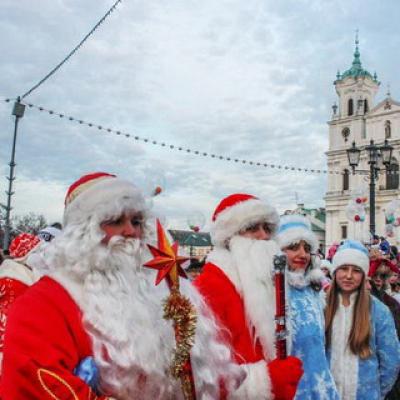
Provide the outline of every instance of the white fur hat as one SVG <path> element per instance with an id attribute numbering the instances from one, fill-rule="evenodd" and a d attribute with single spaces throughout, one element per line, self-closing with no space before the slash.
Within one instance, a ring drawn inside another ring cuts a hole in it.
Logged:
<path id="1" fill-rule="evenodd" d="M 216 208 L 212 217 L 211 236 L 214 245 L 219 246 L 224 246 L 225 242 L 240 231 L 258 222 L 266 222 L 269 226 L 272 234 L 275 233 L 279 220 L 279 216 L 275 208 L 262 201 L 256 197 L 248 194 L 232 194 L 222 200 Z"/>
<path id="2" fill-rule="evenodd" d="M 311 251 L 314 252 L 318 249 L 318 243 L 317 239 L 315 235 L 311 229 L 311 225 L 308 219 L 301 215 L 295 214 L 290 215 L 285 215 L 281 217 L 279 226 L 277 236 L 278 243 L 282 249 L 289 246 L 289 245 L 303 240 L 311 246 Z"/>
<path id="3" fill-rule="evenodd" d="M 358 241 L 352 240 L 347 240 L 341 245 L 340 245 L 335 254 L 332 261 L 332 274 L 340 267 L 344 265 L 353 265 L 358 267 L 362 269 L 367 276 L 369 268 L 369 256 L 368 251 L 364 245 Z"/>
<path id="4" fill-rule="evenodd" d="M 70 186 L 65 199 L 64 225 L 85 221 L 91 216 L 96 216 L 99 221 L 115 216 L 119 216 L 122 212 L 128 209 L 138 211 L 145 211 L 146 207 L 144 198 L 140 190 L 132 183 L 118 178 L 114 175 L 101 172 L 83 175 L 80 179 Z"/>

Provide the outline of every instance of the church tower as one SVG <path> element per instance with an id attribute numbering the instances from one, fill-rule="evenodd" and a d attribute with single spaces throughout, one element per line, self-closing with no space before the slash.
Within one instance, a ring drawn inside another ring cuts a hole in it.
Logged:
<path id="1" fill-rule="evenodd" d="M 394 148 L 392 173 L 386 175 L 382 173 L 376 183 L 376 233 L 384 236 L 385 217 L 384 212 L 384 206 L 394 198 L 400 198 L 398 191 L 398 167 L 400 139 L 400 104 L 392 99 L 389 92 L 384 100 L 377 104 L 375 99 L 380 86 L 376 73 L 372 74 L 362 67 L 359 45 L 358 35 L 356 35 L 354 57 L 351 67 L 342 73 L 338 72 L 334 84 L 338 98 L 332 107 L 332 116 L 329 122 L 329 148 L 327 152 L 328 176 L 327 191 L 325 196 L 326 208 L 326 244 L 328 245 L 346 238 L 355 238 L 355 223 L 347 219 L 345 210 L 351 196 L 351 191 L 357 190 L 364 187 L 368 188 L 368 175 L 357 174 L 352 176 L 349 165 L 346 150 L 350 148 L 353 142 L 362 150 L 360 162 L 358 169 L 363 170 L 369 169 L 367 152 L 365 150 L 371 139 L 378 145 L 382 144 L 386 138 Z M 368 235 L 369 219 L 369 212 L 367 203 L 366 220 L 363 224 L 363 229 Z"/>

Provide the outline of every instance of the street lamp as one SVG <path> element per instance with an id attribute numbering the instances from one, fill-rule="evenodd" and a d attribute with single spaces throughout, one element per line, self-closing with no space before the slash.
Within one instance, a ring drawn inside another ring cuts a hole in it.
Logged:
<path id="1" fill-rule="evenodd" d="M 361 172 L 369 172 L 370 188 L 370 231 L 373 236 L 375 233 L 375 181 L 378 176 L 380 169 L 378 165 L 379 158 L 381 159 L 383 164 L 387 170 L 390 166 L 393 148 L 385 138 L 384 144 L 379 146 L 375 144 L 373 140 L 371 140 L 369 145 L 365 146 L 365 149 L 368 153 L 368 163 L 370 166 L 369 171 L 358 171 Z M 352 142 L 352 147 L 346 150 L 348 158 L 349 164 L 351 166 L 353 174 L 355 173 L 360 160 L 361 150 L 355 146 L 355 142 Z"/>

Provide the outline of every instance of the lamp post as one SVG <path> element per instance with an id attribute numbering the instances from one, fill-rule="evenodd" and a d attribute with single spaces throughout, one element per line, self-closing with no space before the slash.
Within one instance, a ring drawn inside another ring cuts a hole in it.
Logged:
<path id="1" fill-rule="evenodd" d="M 15 160 L 16 145 L 18 126 L 19 121 L 24 115 L 25 109 L 25 105 L 20 102 L 20 96 L 15 103 L 12 111 L 12 115 L 15 116 L 14 132 L 13 139 L 11 155 L 11 159 L 9 164 L 10 168 L 9 177 L 7 177 L 8 181 L 8 191 L 6 191 L 7 197 L 7 205 L 0 204 L 1 207 L 5 209 L 6 213 L 5 220 L 5 225 L 3 243 L 3 249 L 8 251 L 9 241 L 10 243 L 11 224 L 10 217 L 12 208 L 11 203 L 12 195 L 14 194 L 13 189 L 13 181 L 15 180 L 14 171 L 16 165 Z"/>
<path id="2" fill-rule="evenodd" d="M 370 221 L 370 231 L 373 236 L 375 233 L 375 181 L 378 176 L 380 169 L 378 163 L 380 158 L 386 169 L 390 166 L 393 148 L 388 142 L 386 138 L 383 145 L 376 145 L 372 139 L 369 145 L 365 146 L 365 149 L 368 153 L 368 157 L 369 171 L 358 171 L 361 172 L 369 172 L 370 190 L 370 211 L 369 215 Z M 348 162 L 352 169 L 353 175 L 355 172 L 360 160 L 361 149 L 357 148 L 354 141 L 351 148 L 347 149 Z"/>

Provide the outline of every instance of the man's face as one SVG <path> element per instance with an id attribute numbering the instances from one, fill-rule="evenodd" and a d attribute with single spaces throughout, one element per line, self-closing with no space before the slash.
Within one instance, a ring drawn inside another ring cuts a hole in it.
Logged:
<path id="1" fill-rule="evenodd" d="M 102 241 L 103 244 L 107 244 L 113 236 L 121 236 L 127 238 L 141 239 L 143 235 L 143 217 L 141 213 L 135 212 L 131 212 L 129 213 L 123 213 L 119 218 L 113 219 L 109 221 L 105 221 L 100 224 L 100 228 L 104 231 L 105 235 Z"/>
<path id="2" fill-rule="evenodd" d="M 290 269 L 293 270 L 305 270 L 310 263 L 311 259 L 311 246 L 303 240 L 299 242 L 291 245 L 284 249 L 284 251 L 287 257 L 287 261 Z"/>
<path id="3" fill-rule="evenodd" d="M 271 231 L 269 225 L 265 222 L 259 222 L 239 232 L 240 236 L 256 240 L 268 240 L 272 237 Z"/>

